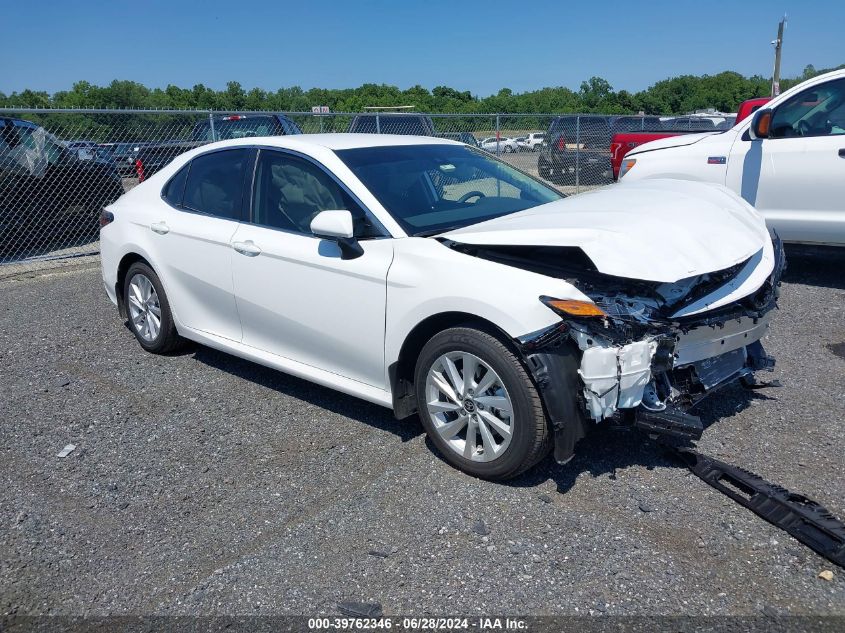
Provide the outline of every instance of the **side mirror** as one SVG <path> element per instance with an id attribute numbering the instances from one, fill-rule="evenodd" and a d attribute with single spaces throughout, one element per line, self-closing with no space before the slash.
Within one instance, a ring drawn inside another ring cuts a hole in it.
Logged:
<path id="1" fill-rule="evenodd" d="M 310 224 L 311 231 L 315 236 L 335 241 L 341 250 L 341 259 L 354 259 L 363 255 L 364 250 L 354 237 L 354 227 L 352 215 L 349 210 L 325 210 L 317 214 L 312 220 Z"/>
<path id="2" fill-rule="evenodd" d="M 770 128 L 772 119 L 773 111 L 768 108 L 756 110 L 753 116 L 751 125 L 749 129 L 749 134 L 752 139 L 762 139 L 769 138 L 770 134 Z"/>
<path id="3" fill-rule="evenodd" d="M 94 155 L 93 151 L 89 149 L 82 148 L 77 150 L 77 159 L 84 161 L 89 161 L 94 159 Z"/>

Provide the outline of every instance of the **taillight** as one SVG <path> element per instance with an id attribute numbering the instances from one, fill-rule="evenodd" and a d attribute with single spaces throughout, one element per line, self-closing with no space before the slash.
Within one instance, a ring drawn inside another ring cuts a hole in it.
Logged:
<path id="1" fill-rule="evenodd" d="M 565 139 L 563 136 L 559 136 L 557 142 L 557 150 L 561 152 L 565 151 L 566 147 L 566 144 Z"/>
<path id="2" fill-rule="evenodd" d="M 139 159 L 136 158 L 135 163 L 135 170 L 138 177 L 139 182 L 143 182 L 145 178 L 143 162 Z"/>
<path id="3" fill-rule="evenodd" d="M 112 212 L 108 211 L 104 208 L 103 208 L 100 215 L 99 222 L 101 228 L 106 226 L 114 221 L 114 215 Z"/>
<path id="4" fill-rule="evenodd" d="M 232 115 L 230 116 L 224 117 L 223 120 L 229 121 L 233 121 L 245 119 L 245 115 Z"/>

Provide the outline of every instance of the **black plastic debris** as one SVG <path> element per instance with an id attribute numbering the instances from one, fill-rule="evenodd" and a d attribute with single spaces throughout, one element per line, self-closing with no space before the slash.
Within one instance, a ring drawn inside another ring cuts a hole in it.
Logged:
<path id="1" fill-rule="evenodd" d="M 692 472 L 708 484 L 769 522 L 785 531 L 818 554 L 845 569 L 845 525 L 823 506 L 808 498 L 771 483 L 750 471 L 722 462 L 688 449 L 673 449 L 675 454 L 685 463 Z"/>
<path id="2" fill-rule="evenodd" d="M 637 409 L 634 427 L 650 435 L 660 435 L 685 439 L 700 439 L 703 433 L 703 425 L 699 417 L 687 413 L 676 409 L 668 408 L 662 411 L 651 411 L 644 409 Z"/>
<path id="3" fill-rule="evenodd" d="M 337 607 L 341 614 L 353 617 L 376 618 L 383 616 L 382 605 L 379 603 L 369 603 L 348 601 L 338 603 Z"/>

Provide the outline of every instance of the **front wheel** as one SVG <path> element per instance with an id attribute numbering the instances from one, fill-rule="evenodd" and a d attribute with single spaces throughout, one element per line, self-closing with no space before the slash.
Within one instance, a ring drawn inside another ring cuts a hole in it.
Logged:
<path id="1" fill-rule="evenodd" d="M 548 427 L 540 397 L 526 370 L 513 352 L 496 336 L 474 328 L 459 327 L 446 330 L 436 335 L 425 345 L 418 358 L 415 375 L 415 386 L 421 421 L 429 437 L 449 463 L 471 475 L 485 479 L 500 480 L 515 477 L 540 461 L 547 453 L 551 444 Z"/>

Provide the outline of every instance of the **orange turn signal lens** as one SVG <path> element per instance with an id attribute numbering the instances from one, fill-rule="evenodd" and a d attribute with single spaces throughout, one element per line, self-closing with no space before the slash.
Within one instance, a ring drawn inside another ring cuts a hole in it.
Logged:
<path id="1" fill-rule="evenodd" d="M 629 159 L 625 159 L 621 164 L 618 178 L 620 179 L 624 176 L 634 167 L 637 162 L 637 158 L 631 158 Z"/>
<path id="2" fill-rule="evenodd" d="M 608 315 L 592 302 L 573 300 L 546 299 L 544 303 L 551 308 L 557 311 L 565 313 L 569 315 L 583 317 L 605 317 Z"/>

